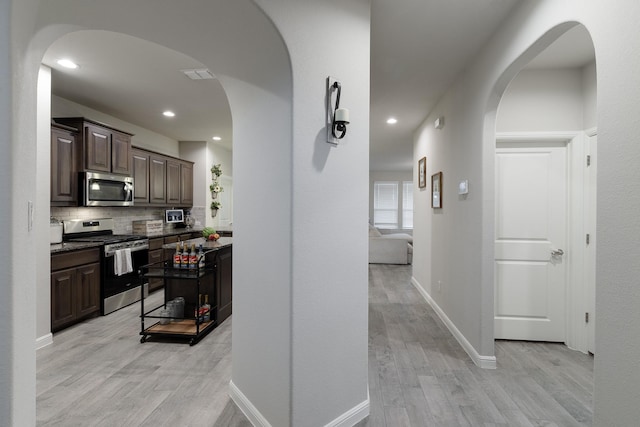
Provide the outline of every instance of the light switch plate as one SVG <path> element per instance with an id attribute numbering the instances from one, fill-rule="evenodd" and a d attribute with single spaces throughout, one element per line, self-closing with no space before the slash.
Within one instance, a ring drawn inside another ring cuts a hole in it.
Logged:
<path id="1" fill-rule="evenodd" d="M 460 195 L 468 194 L 468 180 L 464 180 L 459 182 L 458 193 Z"/>

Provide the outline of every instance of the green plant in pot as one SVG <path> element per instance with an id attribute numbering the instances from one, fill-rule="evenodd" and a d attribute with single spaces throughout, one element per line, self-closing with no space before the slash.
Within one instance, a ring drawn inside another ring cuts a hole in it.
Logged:
<path id="1" fill-rule="evenodd" d="M 222 175 L 221 164 L 216 164 L 211 167 L 211 171 L 212 175 L 214 181 L 216 181 L 218 177 L 219 177 Z"/>
<path id="2" fill-rule="evenodd" d="M 218 194 L 219 193 L 223 191 L 224 191 L 223 187 L 219 185 L 220 184 L 216 181 L 215 181 L 209 186 L 212 198 L 215 199 L 217 198 Z"/>
<path id="3" fill-rule="evenodd" d="M 220 208 L 220 202 L 213 200 L 215 201 L 212 201 L 210 206 L 211 212 L 212 217 L 215 217 L 219 208 Z"/>
<path id="4" fill-rule="evenodd" d="M 223 187 L 218 184 L 219 183 L 215 182 L 211 184 L 210 185 L 209 187 L 211 192 L 219 193 L 224 191 Z"/>

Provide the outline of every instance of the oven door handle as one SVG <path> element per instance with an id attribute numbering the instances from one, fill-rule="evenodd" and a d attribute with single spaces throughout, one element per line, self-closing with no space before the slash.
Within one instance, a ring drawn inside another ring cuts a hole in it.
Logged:
<path id="1" fill-rule="evenodd" d="M 148 250 L 148 245 L 141 245 L 143 246 L 138 246 L 128 249 L 131 249 L 131 253 L 137 252 L 143 250 Z M 115 251 L 105 251 L 105 257 L 107 258 L 112 257 L 115 255 Z"/>

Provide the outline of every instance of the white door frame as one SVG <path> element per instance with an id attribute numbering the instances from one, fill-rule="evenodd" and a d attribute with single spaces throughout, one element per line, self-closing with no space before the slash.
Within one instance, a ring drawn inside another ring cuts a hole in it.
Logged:
<path id="1" fill-rule="evenodd" d="M 561 131 L 559 132 L 512 132 L 496 134 L 496 142 L 519 141 L 524 143 L 547 142 L 562 142 L 567 144 L 568 168 L 568 193 L 567 210 L 569 219 L 567 233 L 567 245 L 563 261 L 567 266 L 566 295 L 566 339 L 565 343 L 569 347 L 584 352 L 588 352 L 588 339 L 589 327 L 593 327 L 593 318 L 588 326 L 585 320 L 585 313 L 589 312 L 590 295 L 585 284 L 589 279 L 595 281 L 595 277 L 590 277 L 593 270 L 588 268 L 586 234 L 590 234 L 593 239 L 596 230 L 589 231 L 588 219 L 595 216 L 595 212 L 588 212 L 592 207 L 588 204 L 587 189 L 587 170 L 586 157 L 589 152 L 585 131 Z M 595 245 L 595 241 L 591 240 L 590 245 Z"/>

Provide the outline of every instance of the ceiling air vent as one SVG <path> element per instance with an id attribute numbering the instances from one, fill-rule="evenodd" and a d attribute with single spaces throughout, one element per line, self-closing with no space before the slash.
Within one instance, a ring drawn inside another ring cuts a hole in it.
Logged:
<path id="1" fill-rule="evenodd" d="M 187 69 L 181 70 L 186 76 L 193 80 L 214 79 L 215 77 L 208 69 L 204 68 L 202 69 Z"/>

